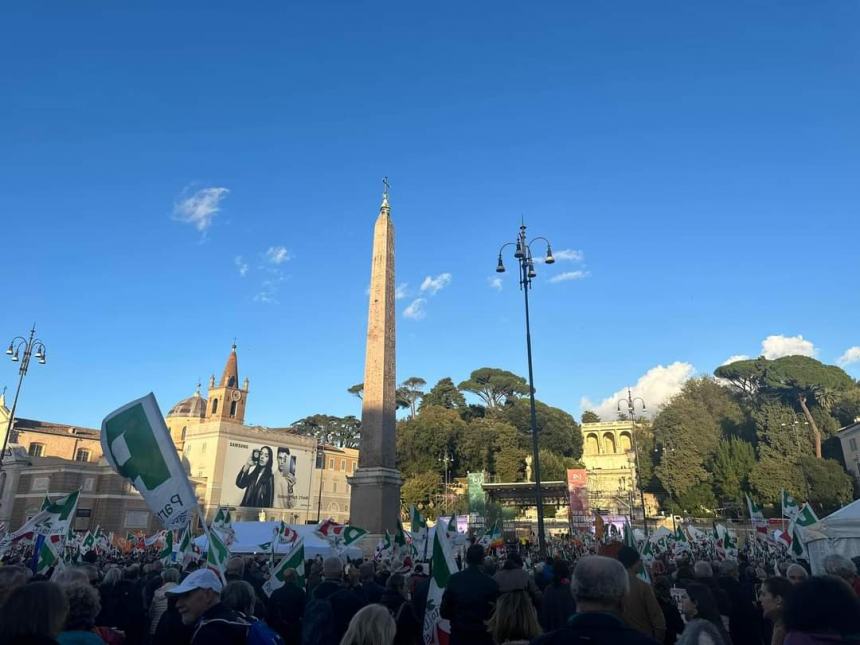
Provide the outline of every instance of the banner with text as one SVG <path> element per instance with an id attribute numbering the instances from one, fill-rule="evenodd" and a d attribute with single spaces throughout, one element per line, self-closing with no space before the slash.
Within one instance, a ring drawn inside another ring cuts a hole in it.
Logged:
<path id="1" fill-rule="evenodd" d="M 583 531 L 589 530 L 592 524 L 592 519 L 589 509 L 587 490 L 588 473 L 586 469 L 567 469 L 567 478 L 571 524 L 573 529 Z"/>
<path id="2" fill-rule="evenodd" d="M 264 443 L 234 439 L 229 440 L 224 463 L 221 504 L 229 506 L 284 509 L 308 509 L 311 481 L 315 465 L 313 450 L 289 444 L 289 435 L 284 435 L 282 440 L 273 433 L 272 438 Z M 344 459 L 344 472 L 349 474 Z"/>

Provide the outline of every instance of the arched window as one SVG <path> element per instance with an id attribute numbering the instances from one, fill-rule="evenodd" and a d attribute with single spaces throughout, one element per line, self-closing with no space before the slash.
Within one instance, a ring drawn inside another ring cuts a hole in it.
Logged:
<path id="1" fill-rule="evenodd" d="M 598 437 L 595 433 L 591 433 L 586 436 L 585 449 L 585 455 L 598 455 L 600 451 L 599 448 L 599 442 Z"/>
<path id="2" fill-rule="evenodd" d="M 232 401 L 230 405 L 230 416 L 231 418 L 236 416 L 237 405 L 237 401 Z"/>
<path id="3" fill-rule="evenodd" d="M 212 408 L 211 412 L 213 415 L 217 413 L 218 405 L 218 399 L 214 398 L 213 397 L 212 404 Z"/>
<path id="4" fill-rule="evenodd" d="M 340 508 L 338 504 L 334 502 L 331 502 L 328 507 L 329 512 L 339 513 L 340 512 Z"/>
<path id="5" fill-rule="evenodd" d="M 609 453 L 616 453 L 616 447 L 615 438 L 612 433 L 606 432 L 603 437 L 604 448 L 605 448 L 604 452 Z"/>
<path id="6" fill-rule="evenodd" d="M 181 441 L 184 442 L 186 438 L 187 428 L 187 426 L 183 426 L 181 432 Z"/>
<path id="7" fill-rule="evenodd" d="M 619 446 L 621 451 L 623 452 L 632 451 L 632 438 L 629 432 L 622 432 L 619 437 Z"/>

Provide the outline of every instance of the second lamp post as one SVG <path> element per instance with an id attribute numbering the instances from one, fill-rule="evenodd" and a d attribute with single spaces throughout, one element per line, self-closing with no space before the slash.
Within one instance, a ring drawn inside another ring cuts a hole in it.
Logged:
<path id="1" fill-rule="evenodd" d="M 530 407 L 530 420 L 532 439 L 532 455 L 533 459 L 537 510 L 539 551 L 542 557 L 546 555 L 546 545 L 539 450 L 539 440 L 537 427 L 533 377 L 528 294 L 533 279 L 536 275 L 532 253 L 531 244 L 537 241 L 543 241 L 546 245 L 546 251 L 545 264 L 554 264 L 550 243 L 546 238 L 540 237 L 527 241 L 526 234 L 526 226 L 522 223 L 516 242 L 510 242 L 503 245 L 499 250 L 498 261 L 496 271 L 500 273 L 506 272 L 501 252 L 508 246 L 515 246 L 514 258 L 519 262 L 520 286 L 524 294 L 529 387 Z"/>

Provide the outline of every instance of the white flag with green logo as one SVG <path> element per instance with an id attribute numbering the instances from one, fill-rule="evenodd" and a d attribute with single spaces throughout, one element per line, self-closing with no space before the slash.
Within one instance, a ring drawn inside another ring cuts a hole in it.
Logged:
<path id="1" fill-rule="evenodd" d="M 41 542 L 37 560 L 35 573 L 40 574 L 44 573 L 49 569 L 57 565 L 60 560 L 54 545 L 49 537 L 45 537 Z"/>
<path id="2" fill-rule="evenodd" d="M 177 562 L 183 565 L 186 554 L 191 550 L 191 534 L 190 525 L 187 525 L 184 530 L 181 536 L 177 556 Z"/>
<path id="3" fill-rule="evenodd" d="M 207 532 L 208 542 L 206 562 L 208 568 L 212 569 L 221 579 L 226 585 L 226 580 L 224 574 L 227 561 L 230 556 L 229 549 L 223 542 L 216 531 L 210 529 Z"/>
<path id="4" fill-rule="evenodd" d="M 164 545 L 159 554 L 159 558 L 165 566 L 173 560 L 173 548 L 174 544 L 173 535 L 173 530 L 167 530 L 164 541 Z"/>
<path id="5" fill-rule="evenodd" d="M 446 587 L 451 576 L 458 571 L 456 563 L 452 555 L 449 541 L 446 534 L 446 526 L 444 522 L 438 520 L 433 542 L 430 586 L 428 591 L 423 629 L 423 645 L 430 645 L 441 640 L 437 634 L 440 630 L 445 634 L 450 634 L 450 625 L 448 621 L 440 616 L 441 601 Z"/>
<path id="6" fill-rule="evenodd" d="M 271 596 L 273 592 L 285 584 L 285 574 L 288 569 L 294 569 L 298 575 L 297 584 L 299 588 L 304 589 L 305 571 L 305 560 L 303 539 L 299 538 L 293 545 L 292 549 L 286 554 L 272 571 L 270 579 L 263 584 L 262 588 L 267 597 Z"/>
<path id="7" fill-rule="evenodd" d="M 781 504 L 783 517 L 793 519 L 800 510 L 800 506 L 794 498 L 783 489 L 781 495 Z"/>
<path id="8" fill-rule="evenodd" d="M 94 549 L 96 543 L 95 536 L 88 530 L 81 543 L 79 548 L 81 554 L 85 554 L 90 551 Z"/>
<path id="9" fill-rule="evenodd" d="M 197 509 L 197 500 L 159 409 L 154 395 L 151 393 L 121 407 L 107 416 L 102 423 L 101 442 L 104 455 L 109 464 L 121 475 L 130 480 L 143 497 L 152 511 L 167 529 L 183 529 Z"/>
<path id="10" fill-rule="evenodd" d="M 42 505 L 42 509 L 17 530 L 7 537 L 10 542 L 14 541 L 31 532 L 34 536 L 43 535 L 47 536 L 56 535 L 66 536 L 75 516 L 79 494 L 79 490 L 52 501 L 46 497 Z"/>

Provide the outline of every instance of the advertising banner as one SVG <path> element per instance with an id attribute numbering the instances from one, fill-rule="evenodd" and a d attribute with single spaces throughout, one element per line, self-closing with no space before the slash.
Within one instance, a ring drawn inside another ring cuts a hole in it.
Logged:
<path id="1" fill-rule="evenodd" d="M 274 436 L 265 443 L 234 439 L 229 440 L 225 458 L 221 502 L 222 506 L 286 509 L 309 509 L 309 494 L 314 467 L 313 450 L 289 445 L 286 441 L 279 441 L 278 437 Z"/>
<path id="2" fill-rule="evenodd" d="M 592 519 L 589 510 L 587 488 L 588 473 L 586 469 L 567 469 L 567 477 L 571 523 L 572 527 L 577 530 L 589 530 L 592 524 Z"/>

